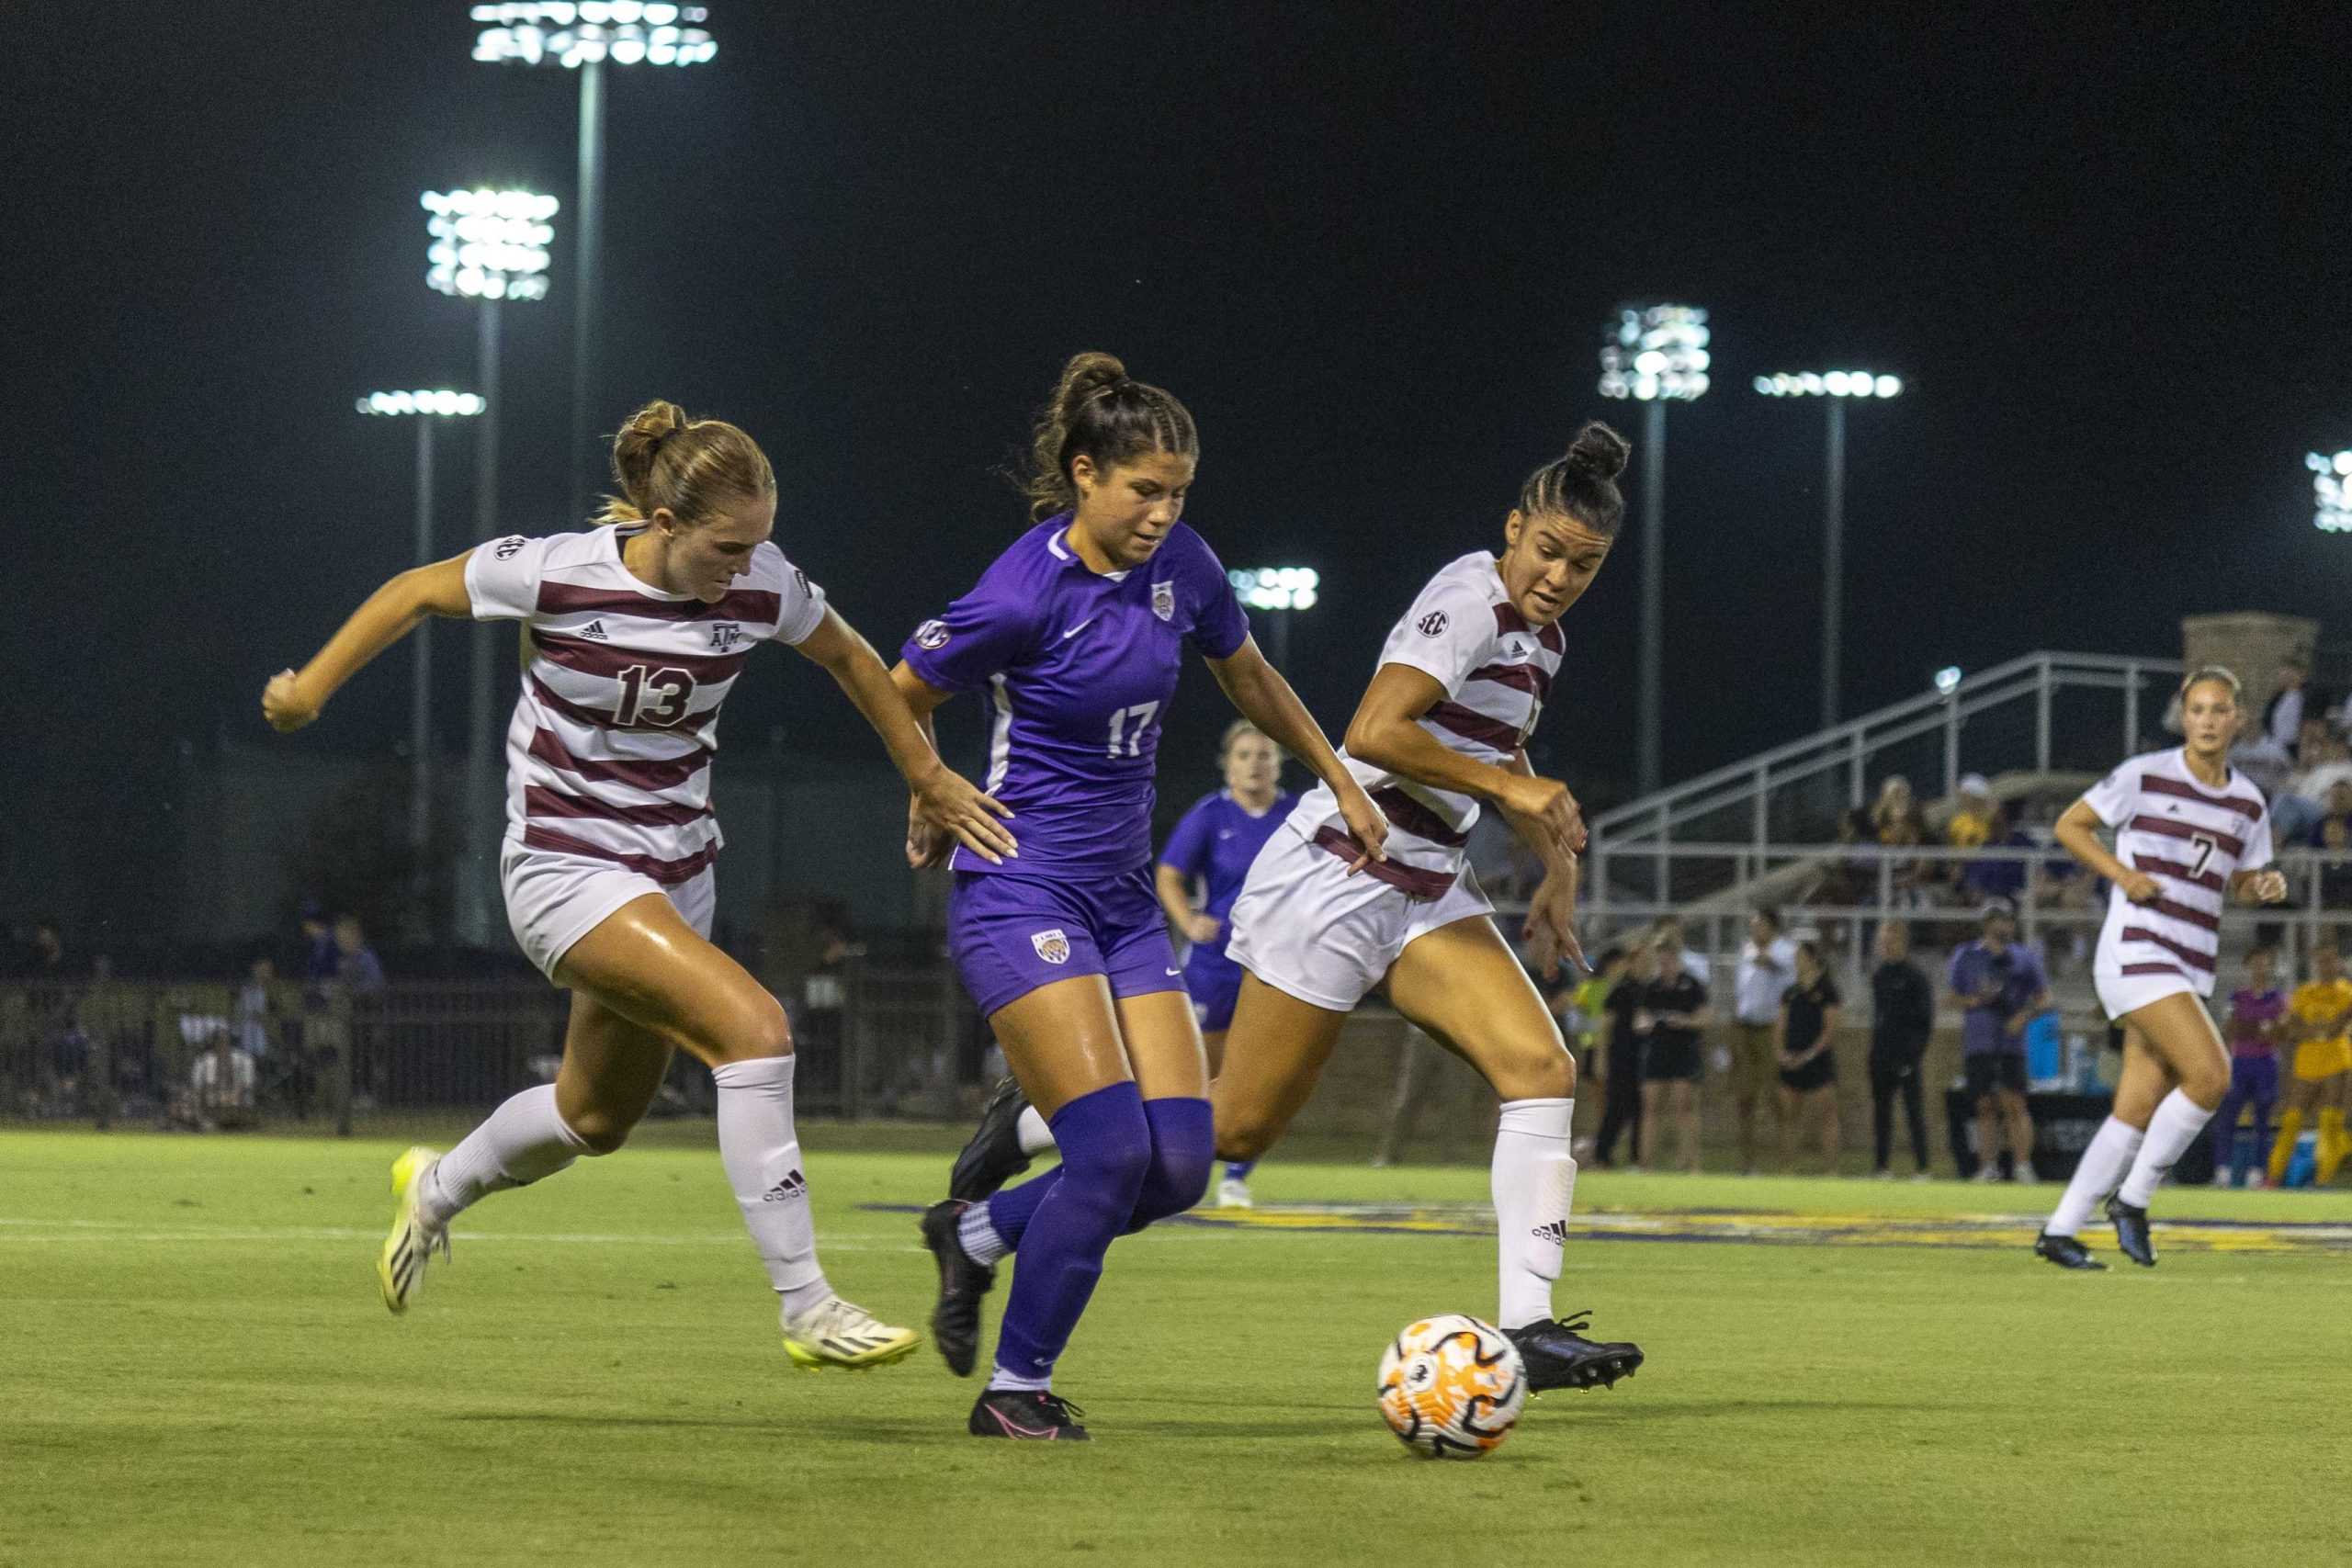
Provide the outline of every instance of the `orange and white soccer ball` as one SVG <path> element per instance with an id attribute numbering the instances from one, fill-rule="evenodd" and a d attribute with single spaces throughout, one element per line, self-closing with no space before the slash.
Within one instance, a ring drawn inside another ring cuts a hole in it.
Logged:
<path id="1" fill-rule="evenodd" d="M 1398 1439 L 1416 1453 L 1431 1458 L 1476 1458 L 1498 1447 L 1515 1427 L 1524 1405 L 1528 1388 L 1521 1355 L 1510 1340 L 1490 1324 L 1464 1314 L 1444 1314 L 1417 1321 L 1405 1328 L 1381 1357 L 1377 1393 L 1382 1415 Z"/>

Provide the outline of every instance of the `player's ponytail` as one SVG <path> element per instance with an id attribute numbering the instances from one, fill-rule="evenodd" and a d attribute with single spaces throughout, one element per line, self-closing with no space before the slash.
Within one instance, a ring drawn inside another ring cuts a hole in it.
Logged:
<path id="1" fill-rule="evenodd" d="M 1593 420 L 1581 426 L 1566 454 L 1537 469 L 1523 484 L 1518 509 L 1524 514 L 1566 514 L 1595 535 L 1612 538 L 1623 521 L 1623 499 L 1614 480 L 1625 467 L 1632 449 L 1624 438 L 1606 423 Z"/>
<path id="2" fill-rule="evenodd" d="M 601 525 L 643 523 L 660 509 L 667 508 L 684 527 L 698 525 L 729 503 L 774 497 L 776 484 L 772 467 L 755 442 L 741 429 L 719 419 L 692 420 L 673 402 L 656 399 L 637 411 L 614 437 L 610 468 L 620 494 L 607 497 L 594 522 Z"/>
<path id="3" fill-rule="evenodd" d="M 1105 468 L 1156 450 L 1188 457 L 1198 457 L 1197 432 L 1191 415 L 1180 401 L 1164 389 L 1129 378 L 1122 361 L 1105 352 L 1085 352 L 1067 361 L 1055 389 L 1035 424 L 1026 472 L 1020 480 L 1036 521 L 1074 507 L 1078 498 L 1070 468 L 1080 454 Z"/>

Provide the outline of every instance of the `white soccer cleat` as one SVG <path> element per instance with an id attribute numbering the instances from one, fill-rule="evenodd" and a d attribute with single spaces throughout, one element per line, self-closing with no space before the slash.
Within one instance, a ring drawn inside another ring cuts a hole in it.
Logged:
<path id="1" fill-rule="evenodd" d="M 447 1227 L 431 1224 L 419 1203 L 424 1185 L 437 1164 L 439 1151 L 419 1145 L 409 1148 L 393 1163 L 392 1190 L 396 1199 L 396 1214 L 377 1262 L 379 1289 L 385 1306 L 395 1314 L 403 1314 L 421 1286 L 430 1256 L 436 1250 L 446 1259 L 450 1254 Z"/>
<path id="2" fill-rule="evenodd" d="M 2019 1163 L 2016 1168 L 2011 1179 L 2013 1184 L 2030 1186 L 2037 1186 L 2042 1183 L 2029 1163 Z"/>
<path id="3" fill-rule="evenodd" d="M 786 1315 L 782 1325 L 785 1348 L 795 1365 L 810 1371 L 833 1367 L 860 1370 L 898 1361 L 917 1348 L 920 1338 L 910 1329 L 885 1325 L 864 1309 L 836 1295 L 797 1318 Z"/>
<path id="4" fill-rule="evenodd" d="M 1982 1184 L 1996 1183 L 2001 1179 L 1997 1163 L 1988 1162 L 1982 1164 L 1973 1179 L 1976 1182 Z"/>
<path id="5" fill-rule="evenodd" d="M 1217 1206 L 1221 1209 L 1250 1209 L 1253 1207 L 1252 1196 L 1245 1180 L 1231 1176 L 1220 1179 L 1217 1190 Z"/>

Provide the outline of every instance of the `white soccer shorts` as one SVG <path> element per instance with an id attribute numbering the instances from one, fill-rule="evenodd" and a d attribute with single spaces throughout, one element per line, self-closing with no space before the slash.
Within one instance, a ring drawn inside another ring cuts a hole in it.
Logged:
<path id="1" fill-rule="evenodd" d="M 1243 890 L 1231 909 L 1228 955 L 1267 985 L 1319 1008 L 1347 1012 L 1381 981 L 1408 943 L 1426 932 L 1476 915 L 1491 915 L 1493 908 L 1466 863 L 1447 891 L 1434 899 L 1419 899 L 1363 871 L 1349 876 L 1347 862 L 1286 826 L 1273 834 L 1251 864 Z"/>

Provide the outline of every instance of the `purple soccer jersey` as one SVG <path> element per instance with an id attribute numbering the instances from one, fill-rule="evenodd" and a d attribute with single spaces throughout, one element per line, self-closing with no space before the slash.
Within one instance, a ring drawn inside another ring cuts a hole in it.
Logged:
<path id="1" fill-rule="evenodd" d="M 1159 863 L 1188 877 L 1204 881 L 1206 897 L 1202 911 L 1222 923 L 1213 942 L 1194 945 L 1192 953 L 1196 961 L 1205 956 L 1230 963 L 1225 956 L 1230 934 L 1229 915 L 1255 857 L 1296 806 L 1297 796 L 1282 791 L 1268 810 L 1253 816 L 1222 788 L 1196 802 L 1180 820 L 1159 855 Z"/>
<path id="2" fill-rule="evenodd" d="M 984 787 L 1012 809 L 1021 852 L 1001 869 L 1028 876 L 1071 880 L 1108 878 L 1148 867 L 1157 744 L 1187 645 L 1208 658 L 1227 658 L 1248 638 L 1249 622 L 1213 550 L 1191 527 L 1177 524 L 1149 562 L 1128 570 L 1098 575 L 1080 561 L 1063 538 L 1072 518 L 1066 513 L 1031 528 L 995 561 L 970 591 L 908 638 L 900 652 L 913 672 L 937 691 L 958 693 L 988 689 L 992 701 L 989 762 Z M 958 845 L 950 864 L 960 874 L 999 870 Z"/>

